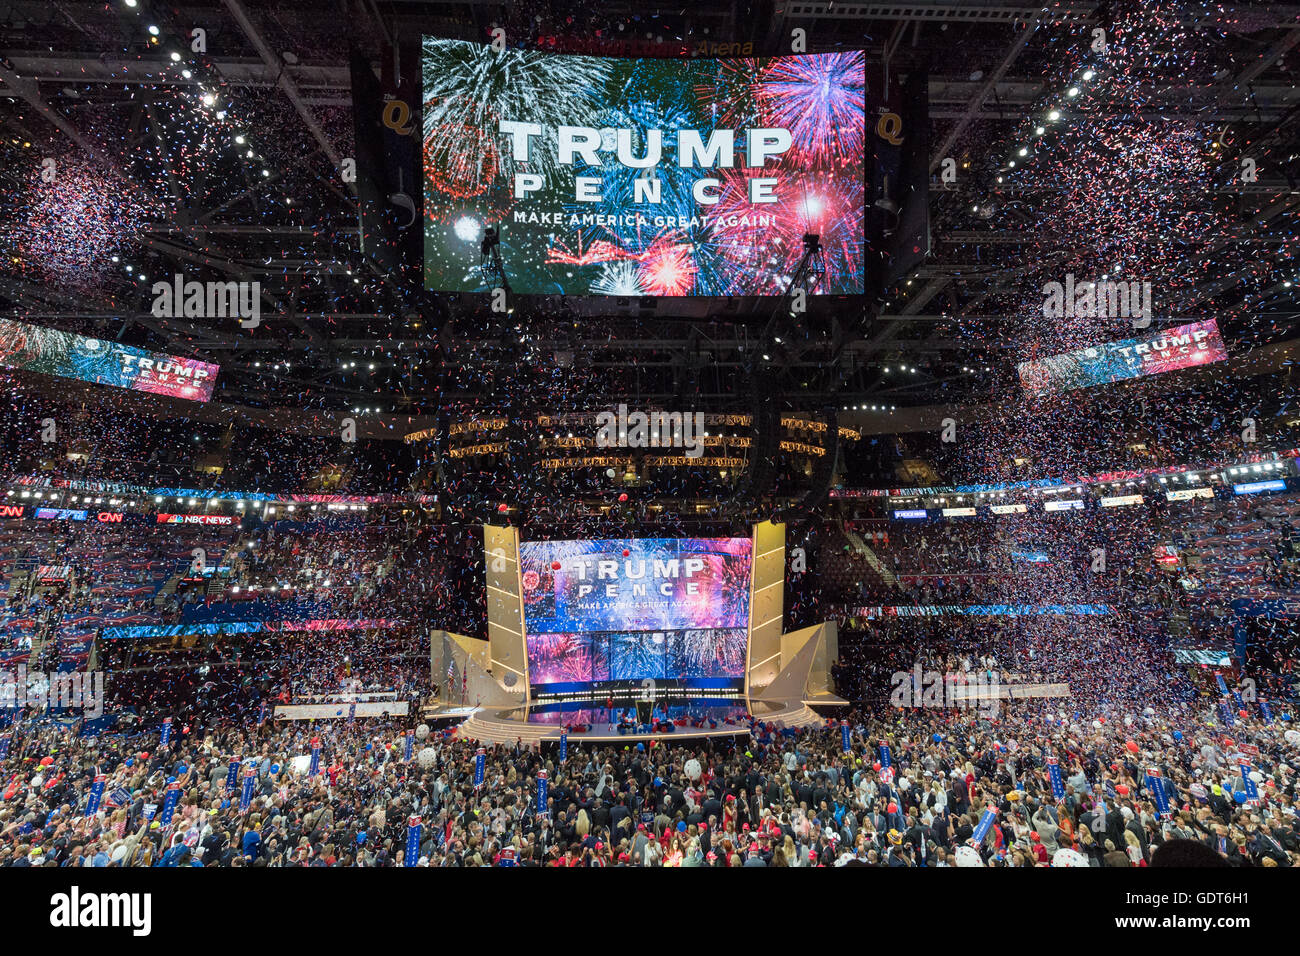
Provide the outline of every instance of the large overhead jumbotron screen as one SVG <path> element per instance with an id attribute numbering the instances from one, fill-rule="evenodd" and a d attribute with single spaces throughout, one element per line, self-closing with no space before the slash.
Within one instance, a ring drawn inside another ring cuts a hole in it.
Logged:
<path id="1" fill-rule="evenodd" d="M 1043 394 L 1067 391 L 1209 364 L 1225 360 L 1228 354 L 1215 320 L 1210 319 L 1151 333 L 1141 339 L 1127 339 L 1020 363 L 1018 369 L 1023 388 L 1030 394 Z"/>
<path id="2" fill-rule="evenodd" d="M 623 296 L 782 295 L 804 253 L 803 234 L 816 233 L 824 250 L 826 273 L 816 293 L 863 294 L 865 53 L 847 52 L 733 59 L 621 59 L 515 50 L 425 37 L 423 44 L 423 165 L 425 225 L 425 285 L 432 290 L 481 291 L 502 285 L 482 247 L 486 229 L 500 229 L 499 255 L 511 289 L 518 293 Z"/>
<path id="3" fill-rule="evenodd" d="M 8 319 L 0 319 L 0 366 L 167 396 L 205 402 L 211 399 L 219 366 L 193 359 L 153 352 L 110 341 L 32 325 Z"/>

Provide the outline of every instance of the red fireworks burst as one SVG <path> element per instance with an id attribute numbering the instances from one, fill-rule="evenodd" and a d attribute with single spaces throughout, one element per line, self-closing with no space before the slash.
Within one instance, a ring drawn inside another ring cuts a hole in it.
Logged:
<path id="1" fill-rule="evenodd" d="M 683 241 L 680 235 L 665 232 L 655 239 L 640 259 L 639 281 L 649 294 L 657 296 L 679 296 L 688 294 L 694 285 L 697 269 L 689 243 Z"/>

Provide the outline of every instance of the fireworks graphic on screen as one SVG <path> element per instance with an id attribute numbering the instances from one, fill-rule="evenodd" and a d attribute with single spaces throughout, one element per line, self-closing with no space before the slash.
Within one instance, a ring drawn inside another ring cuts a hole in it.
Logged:
<path id="1" fill-rule="evenodd" d="M 647 678 L 664 678 L 666 674 L 666 638 L 663 632 L 647 632 L 647 633 L 613 634 L 609 635 L 609 680 L 639 680 Z"/>
<path id="2" fill-rule="evenodd" d="M 495 137 L 499 119 L 537 123 L 544 128 L 543 136 L 534 138 L 526 166 L 516 164 L 507 148 L 499 151 L 501 172 L 509 177 L 524 171 L 539 173 L 549 182 L 559 183 L 572 171 L 559 165 L 557 131 L 560 126 L 594 126 L 603 108 L 604 91 L 613 71 L 613 60 L 582 56 L 557 56 L 533 51 L 507 50 L 499 52 L 475 43 L 444 41 L 426 37 L 422 42 L 425 55 L 424 84 L 424 135 L 426 143 L 440 131 L 451 136 L 451 142 L 434 144 L 436 149 L 452 154 L 458 149 L 475 147 L 478 132 L 467 142 L 455 138 L 455 130 L 485 130 Z"/>
<path id="3" fill-rule="evenodd" d="M 761 74 L 763 61 L 755 58 L 739 58 L 701 61 L 698 68 L 702 74 L 695 83 L 693 91 L 699 105 L 718 128 L 742 129 L 756 127 L 758 114 L 757 77 Z"/>
<path id="4" fill-rule="evenodd" d="M 592 639 L 590 635 L 568 633 L 528 635 L 527 646 L 531 684 L 541 684 L 572 682 L 586 682 L 592 680 Z"/>
<path id="5" fill-rule="evenodd" d="M 793 140 L 793 147 L 803 164 L 810 167 L 859 161 L 863 150 L 865 99 L 865 54 L 861 51 L 802 57 L 780 57 L 772 60 L 762 72 L 756 87 L 762 126 L 789 129 Z"/>
<path id="6" fill-rule="evenodd" d="M 424 155 L 423 160 L 429 183 L 438 191 L 454 198 L 463 199 L 481 195 L 491 189 L 501 161 L 494 133 L 496 118 L 484 107 L 488 126 L 474 126 L 462 120 L 450 119 L 426 132 L 423 145 Z M 437 104 L 425 103 L 426 114 L 436 111 L 455 116 L 470 111 L 465 103 L 451 102 L 442 110 L 436 110 Z"/>
<path id="7" fill-rule="evenodd" d="M 679 233 L 665 233 L 656 238 L 640 259 L 639 281 L 650 294 L 658 296 L 673 296 L 684 295 L 690 292 L 694 284 L 697 267 L 689 244 L 683 241 Z"/>
<path id="8" fill-rule="evenodd" d="M 746 652 L 746 631 L 738 629 L 712 629 L 708 630 L 688 630 L 674 633 L 669 636 L 669 653 L 668 676 L 674 678 L 700 678 L 743 677 Z"/>
<path id="9" fill-rule="evenodd" d="M 765 294 L 781 294 L 805 251 L 802 238 L 807 232 L 818 234 L 829 278 L 849 273 L 861 260 L 864 243 L 863 201 L 864 189 L 862 182 L 811 173 L 803 177 L 782 179 L 777 192 L 781 202 L 757 208 L 770 219 L 755 223 L 753 207 L 747 202 L 747 184 L 751 171 L 724 174 L 720 202 L 713 208 L 720 224 L 711 238 L 729 262 L 745 266 L 735 272 L 754 271 L 763 277 Z"/>
<path id="10" fill-rule="evenodd" d="M 600 275 L 592 284 L 591 290 L 594 294 L 617 296 L 641 296 L 647 291 L 640 281 L 638 265 L 634 262 L 625 261 L 607 263 Z"/>

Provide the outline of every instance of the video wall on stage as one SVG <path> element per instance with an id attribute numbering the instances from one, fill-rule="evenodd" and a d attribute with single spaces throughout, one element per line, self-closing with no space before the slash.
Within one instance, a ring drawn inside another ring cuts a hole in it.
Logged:
<path id="1" fill-rule="evenodd" d="M 534 686 L 654 680 L 715 687 L 743 685 L 746 660 L 750 602 L 752 543 L 749 537 L 526 542 L 520 544 L 520 565 L 530 685 Z"/>
<path id="2" fill-rule="evenodd" d="M 522 50 L 426 37 L 423 41 L 423 164 L 426 288 L 445 291 L 480 291 L 502 286 L 491 251 L 482 246 L 488 229 L 500 230 L 498 250 L 511 288 L 517 293 L 621 296 L 780 295 L 804 253 L 803 235 L 818 233 L 827 265 L 817 294 L 864 293 L 864 137 L 867 91 L 865 54 L 859 51 L 732 59 L 623 59 Z"/>

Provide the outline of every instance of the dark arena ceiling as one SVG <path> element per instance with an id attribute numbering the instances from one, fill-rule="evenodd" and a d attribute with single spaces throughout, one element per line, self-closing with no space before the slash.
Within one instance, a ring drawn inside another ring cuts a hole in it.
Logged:
<path id="1" fill-rule="evenodd" d="M 755 379 L 789 411 L 829 409 L 869 433 L 936 427 L 906 410 L 990 406 L 1018 388 L 1019 328 L 1044 274 L 1105 272 L 1105 260 L 1156 283 L 1160 321 L 1216 319 L 1233 360 L 1294 337 L 1296 316 L 1300 6 L 1283 4 L 914 2 L 495 3 L 368 0 L 197 3 L 0 0 L 0 311 L 17 320 L 219 364 L 215 402 L 255 409 L 302 409 L 334 416 L 363 409 L 369 433 L 393 438 L 452 408 L 572 411 L 618 400 L 683 401 L 720 411 L 750 406 Z M 493 312 L 488 295 L 426 292 L 417 268 L 384 269 L 362 250 L 356 190 L 339 172 L 356 153 L 349 56 L 357 52 L 386 83 L 409 73 L 422 34 L 489 42 L 497 26 L 521 44 L 563 49 L 599 40 L 696 55 L 784 53 L 795 30 L 805 31 L 808 52 L 860 50 L 899 81 L 919 75 L 928 87 L 928 232 L 914 264 L 861 295 L 811 296 L 806 313 L 790 314 L 782 297 L 617 298 L 512 295 L 508 313 Z M 246 329 L 227 318 L 161 318 L 151 311 L 153 281 L 179 273 L 200 281 L 258 281 L 261 325 Z M 1160 26 L 1109 59 L 1090 47 L 1096 29 L 1127 39 L 1142 16 Z M 1152 167 L 1167 163 L 1169 206 L 1151 192 Z M 1077 235 L 1061 211 L 1081 205 L 1097 214 Z M 1063 333 L 1058 352 L 1088 343 Z M 41 181 L 47 160 L 59 171 L 54 183 Z M 1244 158 L 1253 161 L 1257 177 L 1238 176 Z M 1107 216 L 1128 222 L 1101 237 Z M 1144 131 L 1124 142 L 1124 123 Z"/>

